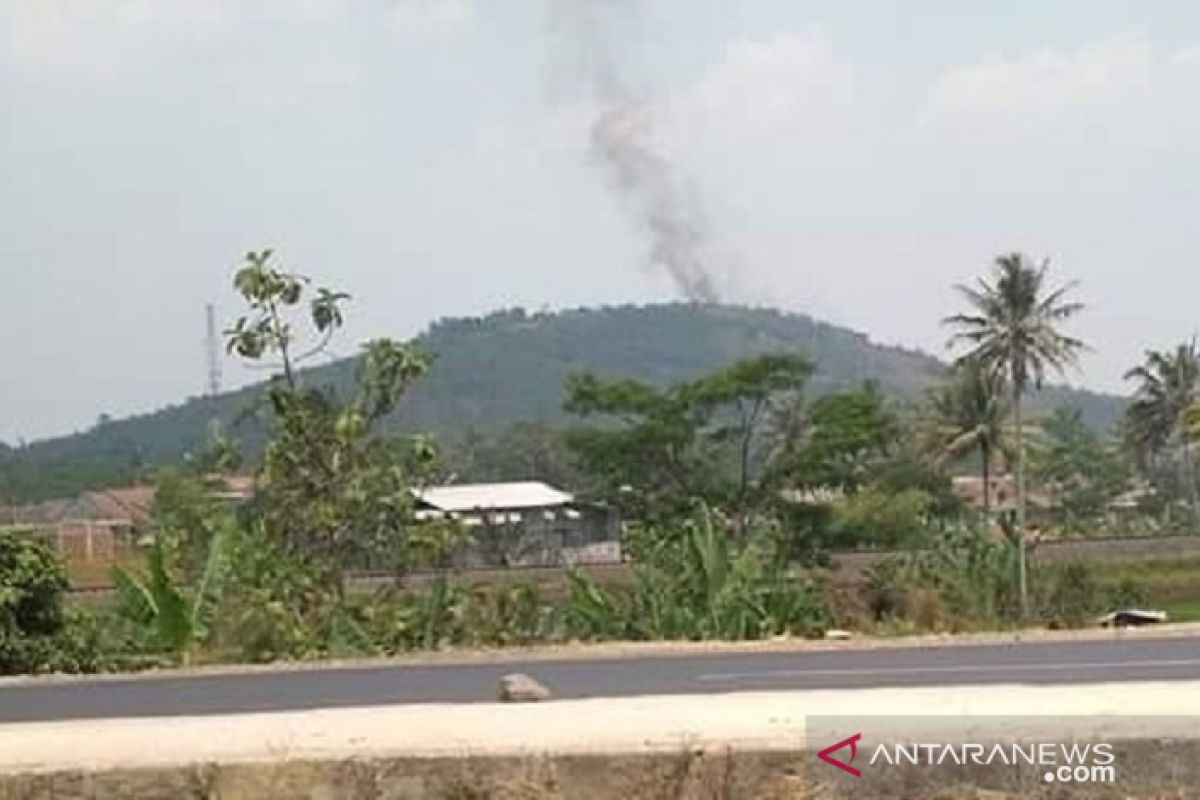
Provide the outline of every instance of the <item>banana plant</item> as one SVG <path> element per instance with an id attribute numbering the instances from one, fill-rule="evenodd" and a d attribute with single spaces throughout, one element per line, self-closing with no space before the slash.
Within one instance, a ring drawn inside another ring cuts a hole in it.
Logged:
<path id="1" fill-rule="evenodd" d="M 228 569 L 226 552 L 231 532 L 226 528 L 218 528 L 211 537 L 204 568 L 194 588 L 189 593 L 179 584 L 168 563 L 168 554 L 161 537 L 156 536 L 147 554 L 145 575 L 140 575 L 116 565 L 112 571 L 112 581 L 117 594 L 117 610 L 120 615 L 148 630 L 155 645 L 185 663 L 190 663 L 197 647 L 207 641 L 222 598 Z"/>

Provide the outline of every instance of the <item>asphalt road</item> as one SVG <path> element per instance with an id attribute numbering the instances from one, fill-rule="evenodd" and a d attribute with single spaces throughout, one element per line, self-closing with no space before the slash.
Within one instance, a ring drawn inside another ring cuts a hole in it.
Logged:
<path id="1" fill-rule="evenodd" d="M 92 718 L 198 715 L 432 702 L 480 702 L 493 700 L 497 679 L 508 672 L 525 672 L 547 685 L 557 698 L 573 698 L 664 694 L 1013 683 L 1056 684 L 1200 679 L 1200 637 L 1142 638 L 1107 641 L 1035 643 L 781 653 L 723 653 L 607 659 L 423 665 L 384 665 L 331 669 L 316 668 L 240 674 L 134 677 L 115 679 L 13 684 L 0 687 L 0 722 Z"/>

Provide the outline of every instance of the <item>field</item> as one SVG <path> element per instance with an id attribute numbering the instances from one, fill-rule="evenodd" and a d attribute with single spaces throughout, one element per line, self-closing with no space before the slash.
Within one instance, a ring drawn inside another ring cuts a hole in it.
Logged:
<path id="1" fill-rule="evenodd" d="M 1095 564 L 1098 580 L 1113 585 L 1126 580 L 1144 588 L 1149 607 L 1166 611 L 1171 622 L 1189 622 L 1200 621 L 1200 560 L 1194 559 L 1178 560 L 1151 559 L 1143 561 Z"/>

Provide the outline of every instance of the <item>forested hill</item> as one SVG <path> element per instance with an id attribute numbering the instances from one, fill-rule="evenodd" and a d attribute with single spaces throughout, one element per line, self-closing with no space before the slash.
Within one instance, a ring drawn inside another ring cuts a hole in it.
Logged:
<path id="1" fill-rule="evenodd" d="M 944 367 L 941 361 L 921 352 L 871 343 L 867 336 L 802 315 L 764 309 L 673 304 L 641 307 L 630 306 L 533 314 L 514 309 L 485 317 L 439 321 L 416 340 L 419 347 L 436 358 L 430 375 L 414 388 L 393 423 L 400 428 L 429 431 L 446 440 L 472 430 L 487 434 L 524 420 L 560 421 L 563 379 L 574 370 L 591 370 L 610 376 L 626 376 L 664 383 L 692 377 L 747 355 L 779 351 L 804 353 L 818 365 L 812 391 L 822 392 L 871 380 L 893 395 L 909 399 L 936 381 Z M 246 389 L 211 399 L 195 399 L 146 415 L 101 423 L 89 431 L 0 451 L 0 499 L 69 493 L 85 484 L 124 479 L 138 467 L 173 460 L 204 442 L 209 420 L 216 414 L 235 435 L 253 446 L 262 434 L 246 413 L 257 390 Z M 1078 405 L 1092 424 L 1107 427 L 1114 422 L 1122 406 L 1119 397 L 1053 388 L 1037 401 L 1044 406 L 1065 402 Z M 310 371 L 307 381 L 347 387 L 355 366 L 349 359 Z"/>

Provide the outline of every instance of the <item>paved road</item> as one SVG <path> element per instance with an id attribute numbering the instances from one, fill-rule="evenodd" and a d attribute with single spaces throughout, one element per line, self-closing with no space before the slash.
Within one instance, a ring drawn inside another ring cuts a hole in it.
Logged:
<path id="1" fill-rule="evenodd" d="M 734 653 L 492 664 L 404 665 L 178 677 L 132 677 L 127 679 L 11 685 L 0 688 L 0 722 L 85 718 L 214 714 L 428 702 L 476 702 L 492 700 L 497 679 L 506 672 L 526 672 L 549 686 L 559 698 L 751 691 L 1012 683 L 1059 684 L 1120 681 L 1200 679 L 1200 637 L 1140 638 L 1109 641 L 1039 643 L 787 653 Z"/>

